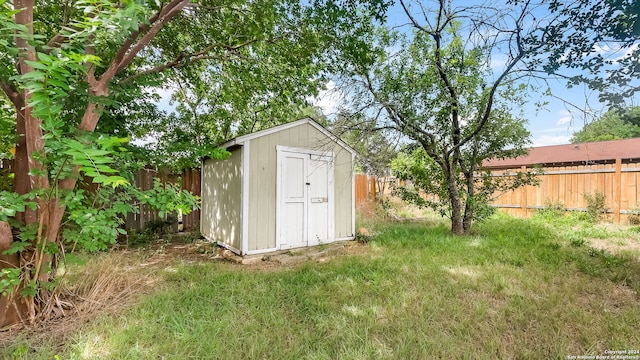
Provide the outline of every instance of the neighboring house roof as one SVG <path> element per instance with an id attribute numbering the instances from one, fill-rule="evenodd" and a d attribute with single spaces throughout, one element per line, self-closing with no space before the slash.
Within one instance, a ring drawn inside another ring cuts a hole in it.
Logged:
<path id="1" fill-rule="evenodd" d="M 234 146 L 241 146 L 247 141 L 267 135 L 290 128 L 307 123 L 315 128 L 332 140 L 351 153 L 355 155 L 356 151 L 346 143 L 323 127 L 311 118 L 305 118 L 303 119 L 287 123 L 266 129 L 237 137 L 218 146 L 222 148 L 228 148 Z"/>
<path id="2" fill-rule="evenodd" d="M 618 159 L 627 160 L 640 159 L 640 138 L 634 138 L 632 139 L 616 140 L 584 143 L 537 147 L 530 148 L 528 155 L 515 158 L 501 159 L 494 159 L 483 162 L 483 167 L 491 169 L 502 169 L 533 165 L 556 165 L 574 163 L 586 164 L 595 163 L 601 163 Z"/>

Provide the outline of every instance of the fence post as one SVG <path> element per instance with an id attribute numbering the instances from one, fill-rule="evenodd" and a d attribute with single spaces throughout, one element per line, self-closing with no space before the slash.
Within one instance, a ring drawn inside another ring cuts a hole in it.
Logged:
<path id="1" fill-rule="evenodd" d="M 523 213 L 524 217 L 528 217 L 527 202 L 527 186 L 529 185 L 524 185 L 522 186 L 521 187 L 521 206 Z M 526 174 L 527 168 L 526 166 L 525 166 L 521 166 L 521 171 Z"/>
<path id="2" fill-rule="evenodd" d="M 614 222 L 620 222 L 621 198 L 621 159 L 616 159 L 615 165 L 614 186 L 613 192 L 614 202 Z"/>
<path id="3" fill-rule="evenodd" d="M 371 175 L 370 177 L 371 195 L 372 202 L 376 200 L 376 177 L 373 175 Z"/>

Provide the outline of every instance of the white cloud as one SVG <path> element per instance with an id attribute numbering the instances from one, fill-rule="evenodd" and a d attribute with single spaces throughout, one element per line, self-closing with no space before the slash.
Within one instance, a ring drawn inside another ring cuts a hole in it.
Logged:
<path id="1" fill-rule="evenodd" d="M 574 132 L 579 130 L 580 128 L 570 124 L 571 118 L 572 117 L 569 111 L 562 111 L 560 115 L 565 115 L 558 121 L 558 126 L 532 130 L 532 146 L 536 147 L 541 146 L 568 144 Z M 564 118 L 570 119 L 568 121 Z"/>
<path id="2" fill-rule="evenodd" d="M 623 54 L 618 58 L 613 60 L 617 61 L 627 57 L 631 56 L 633 52 L 638 51 L 639 47 L 640 49 L 640 45 L 639 43 L 635 43 L 634 45 L 624 50 Z"/>
<path id="3" fill-rule="evenodd" d="M 601 55 L 605 55 L 611 52 L 612 52 L 613 49 L 607 44 L 602 45 L 596 44 L 593 49 L 594 52 Z"/>
<path id="4" fill-rule="evenodd" d="M 570 111 L 566 110 L 562 110 L 560 113 L 560 117 L 561 116 L 557 121 L 556 124 L 559 125 L 561 125 L 569 123 L 570 124 L 571 123 L 573 119 L 573 115 Z"/>
<path id="5" fill-rule="evenodd" d="M 532 146 L 534 147 L 554 145 L 569 144 L 571 136 L 567 135 L 561 135 L 555 136 L 543 135 L 545 136 L 540 136 L 532 139 Z"/>
<path id="6" fill-rule="evenodd" d="M 319 107 L 323 112 L 326 116 L 337 114 L 341 106 L 341 104 L 344 99 L 344 93 L 340 89 L 336 87 L 335 81 L 329 81 L 325 86 L 325 90 L 320 91 L 317 97 L 310 99 L 310 102 L 315 106 Z"/>
<path id="7" fill-rule="evenodd" d="M 617 48 L 613 48 L 606 44 L 602 45 L 596 44 L 593 49 L 595 53 L 602 55 L 606 57 L 610 60 L 616 62 L 628 57 L 635 51 L 637 51 L 640 45 L 636 43 L 629 47 Z"/>
<path id="8" fill-rule="evenodd" d="M 559 134 L 564 133 L 568 133 L 566 134 L 572 133 L 581 129 L 580 127 L 573 126 L 569 125 L 571 126 L 565 126 L 557 127 L 542 129 L 537 129 L 531 132 L 539 134 L 548 133 L 546 134 L 553 133 Z"/>
<path id="9" fill-rule="evenodd" d="M 159 100 L 156 104 L 160 110 L 171 111 L 175 110 L 175 105 L 171 104 L 171 97 L 174 91 L 172 88 L 168 87 L 163 88 L 149 87 L 144 90 L 149 94 L 154 94 L 159 96 Z"/>
<path id="10" fill-rule="evenodd" d="M 131 144 L 142 147 L 146 147 L 155 145 L 158 141 L 157 137 L 153 134 L 149 135 L 147 135 L 141 138 L 136 138 L 132 139 Z"/>

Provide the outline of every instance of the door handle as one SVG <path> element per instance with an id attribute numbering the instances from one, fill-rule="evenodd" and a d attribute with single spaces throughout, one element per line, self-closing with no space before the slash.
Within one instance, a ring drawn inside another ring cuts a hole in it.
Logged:
<path id="1" fill-rule="evenodd" d="M 306 185 L 310 185 L 310 182 L 306 182 Z"/>

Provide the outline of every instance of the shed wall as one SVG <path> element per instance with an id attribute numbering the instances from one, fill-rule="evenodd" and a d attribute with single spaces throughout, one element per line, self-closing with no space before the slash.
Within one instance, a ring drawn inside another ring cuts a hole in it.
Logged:
<path id="1" fill-rule="evenodd" d="M 279 145 L 321 151 L 333 151 L 335 158 L 335 171 L 334 175 L 335 183 L 335 238 L 344 238 L 353 236 L 352 223 L 352 185 L 353 171 L 351 153 L 327 137 L 310 124 L 303 124 L 257 138 L 251 140 L 250 150 L 249 181 L 249 206 L 248 251 L 276 248 L 276 189 L 277 153 L 275 147 Z"/>
<path id="2" fill-rule="evenodd" d="M 221 242 L 236 249 L 241 249 L 241 193 L 242 180 L 241 149 L 235 149 L 225 161 L 210 159 L 205 160 L 202 170 L 202 204 L 201 233 L 205 238 Z"/>

